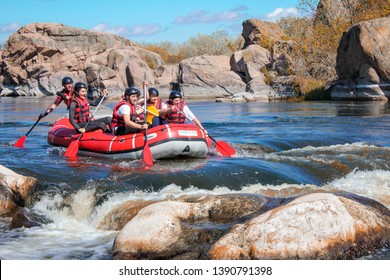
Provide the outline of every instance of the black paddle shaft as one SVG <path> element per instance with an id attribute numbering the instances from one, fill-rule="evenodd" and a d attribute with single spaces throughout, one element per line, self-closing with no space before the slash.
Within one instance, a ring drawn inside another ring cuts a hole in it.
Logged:
<path id="1" fill-rule="evenodd" d="M 29 134 L 34 128 L 38 123 L 40 121 L 41 117 L 39 117 L 37 121 L 35 123 L 26 134 L 25 136 L 28 136 Z"/>

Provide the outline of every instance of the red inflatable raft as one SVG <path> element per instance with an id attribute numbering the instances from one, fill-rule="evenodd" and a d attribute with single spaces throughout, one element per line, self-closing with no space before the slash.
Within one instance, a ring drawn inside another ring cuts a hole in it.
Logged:
<path id="1" fill-rule="evenodd" d="M 169 124 L 147 129 L 148 138 L 148 142 L 152 155 L 153 159 L 183 157 L 204 158 L 207 154 L 212 141 L 198 127 L 192 124 Z M 102 157 L 119 158 L 140 159 L 145 142 L 145 132 L 118 136 L 98 130 L 91 132 L 87 132 L 83 134 L 79 142 L 79 147 L 78 154 Z M 48 134 L 48 143 L 55 146 L 69 147 L 70 143 L 77 140 L 80 135 L 73 127 L 70 123 L 68 118 L 65 117 L 60 119 L 53 125 Z"/>

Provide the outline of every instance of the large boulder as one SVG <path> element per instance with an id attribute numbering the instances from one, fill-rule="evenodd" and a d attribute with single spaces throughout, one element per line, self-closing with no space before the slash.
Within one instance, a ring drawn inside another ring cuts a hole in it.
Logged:
<path id="1" fill-rule="evenodd" d="M 320 0 L 317 7 L 314 18 L 314 25 L 318 25 L 321 24 L 330 26 L 335 23 L 345 22 L 347 21 L 351 21 L 351 17 L 354 13 L 355 9 L 362 0 L 350 0 L 346 1 L 334 0 Z"/>
<path id="2" fill-rule="evenodd" d="M 11 170 L 1 165 L 0 166 L 0 215 L 4 215 L 12 213 L 20 206 L 24 206 L 26 202 L 29 202 L 31 196 L 36 189 L 38 185 L 37 179 L 31 177 L 25 176 L 18 174 Z"/>
<path id="3" fill-rule="evenodd" d="M 390 242 L 390 217 L 387 208 L 387 213 L 346 198 L 326 193 L 313 193 L 298 198 L 289 203 L 262 214 L 246 223 L 237 225 L 227 234 L 212 246 L 210 253 L 210 259 L 341 259 L 356 258 L 362 254 L 366 254 L 375 249 L 384 246 Z"/>
<path id="4" fill-rule="evenodd" d="M 242 50 L 235 52 L 232 56 L 230 60 L 231 70 L 236 72 L 240 74 L 244 79 L 246 83 L 257 77 L 263 77 L 263 73 L 260 71 L 262 68 L 271 64 L 272 60 L 270 52 L 266 49 L 258 45 L 251 45 L 246 48 Z"/>
<path id="5" fill-rule="evenodd" d="M 269 199 L 261 196 L 253 195 L 220 195 L 218 196 L 209 196 L 180 198 L 175 201 L 166 201 L 149 204 L 153 202 L 127 202 L 116 208 L 104 218 L 105 221 L 114 220 L 119 221 L 130 220 L 127 224 L 121 229 L 114 242 L 113 252 L 116 259 L 152 259 L 156 258 L 177 259 L 202 259 L 207 257 L 208 248 L 226 233 L 232 224 L 243 220 L 260 211 L 266 211 Z"/>
<path id="6" fill-rule="evenodd" d="M 281 28 L 278 24 L 271 22 L 262 21 L 254 19 L 246 19 L 242 24 L 243 27 L 242 36 L 245 40 L 244 44 L 244 48 L 250 45 L 255 44 L 263 46 L 266 45 L 271 45 L 275 42 L 283 39 L 285 35 Z"/>
<path id="7" fill-rule="evenodd" d="M 276 76 L 289 76 L 299 69 L 302 73 L 302 67 L 298 67 L 298 64 L 293 60 L 292 55 L 294 45 L 292 41 L 285 41 L 286 36 L 279 25 L 269 22 L 252 19 L 248 19 L 243 22 L 243 29 L 242 36 L 245 41 L 244 46 L 242 50 L 234 53 L 231 59 L 232 70 L 240 74 L 247 84 L 246 93 L 237 94 L 229 99 L 221 99 L 217 100 L 223 102 L 230 101 L 234 102 L 257 101 L 268 101 L 276 98 L 280 95 L 284 96 L 284 93 L 278 94 L 274 89 L 278 88 Z M 286 95 L 295 95 L 294 91 L 290 91 Z M 289 88 L 293 88 L 291 84 Z"/>
<path id="8" fill-rule="evenodd" d="M 241 92 L 245 92 L 246 85 L 239 75 L 230 69 L 230 57 L 223 55 L 218 56 L 201 56 L 185 59 L 179 63 L 179 81 L 181 85 L 181 88 L 186 98 L 213 98 L 229 96 L 235 93 Z"/>
<path id="9" fill-rule="evenodd" d="M 358 23 L 342 36 L 337 52 L 337 62 L 336 69 L 339 81 L 332 89 L 332 100 L 387 100 L 390 95 L 389 87 L 390 83 L 390 62 L 388 58 L 390 54 L 390 48 L 388 40 L 390 33 L 390 18 L 382 18 Z"/>

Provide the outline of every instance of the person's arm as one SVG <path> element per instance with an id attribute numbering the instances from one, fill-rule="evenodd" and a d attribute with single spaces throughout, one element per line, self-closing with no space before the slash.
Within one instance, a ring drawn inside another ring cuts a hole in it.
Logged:
<path id="1" fill-rule="evenodd" d="M 124 121 L 126 126 L 129 127 L 137 129 L 143 130 L 148 128 L 148 125 L 146 124 L 138 124 L 132 121 L 131 122 L 130 116 L 129 114 L 125 114 L 123 115 Z"/>
<path id="2" fill-rule="evenodd" d="M 192 122 L 196 124 L 200 129 L 204 131 L 205 134 L 208 134 L 207 130 L 205 129 L 201 123 L 192 112 L 187 105 L 185 105 L 183 111 L 183 112 L 188 119 Z"/>
<path id="3" fill-rule="evenodd" d="M 144 104 L 144 98 L 142 97 L 138 99 L 137 102 L 137 106 L 143 106 Z"/>
<path id="4" fill-rule="evenodd" d="M 74 102 L 72 102 L 69 109 L 69 120 L 72 125 L 76 130 L 76 131 L 81 132 L 85 132 L 85 130 L 84 128 L 80 128 L 80 127 L 76 121 L 75 120 L 75 115 L 76 103 Z M 82 131 L 83 129 L 84 131 Z"/>
<path id="5" fill-rule="evenodd" d="M 102 99 L 104 95 L 100 96 L 99 97 L 99 98 L 91 100 L 92 99 L 88 99 L 88 101 L 90 105 L 90 106 L 94 106 L 95 107 L 99 104 Z"/>
<path id="6" fill-rule="evenodd" d="M 45 112 L 40 114 L 40 118 L 42 118 L 46 116 L 52 112 L 61 102 L 64 99 L 60 96 L 57 96 L 57 97 L 53 103 L 54 104 L 52 104 L 47 108 Z"/>
<path id="7" fill-rule="evenodd" d="M 164 116 L 171 111 L 167 104 L 166 104 L 162 105 L 162 106 L 159 112 L 160 112 L 160 116 Z"/>
<path id="8" fill-rule="evenodd" d="M 96 107 L 104 97 L 106 95 L 108 95 L 108 91 L 107 89 L 103 89 L 100 96 L 98 97 L 100 98 L 92 99 L 94 100 L 88 99 L 90 106 L 94 106 Z"/>

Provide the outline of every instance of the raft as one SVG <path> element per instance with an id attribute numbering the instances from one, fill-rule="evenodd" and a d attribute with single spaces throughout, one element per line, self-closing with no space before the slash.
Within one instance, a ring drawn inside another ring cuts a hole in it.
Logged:
<path id="1" fill-rule="evenodd" d="M 154 160 L 180 157 L 197 158 L 205 158 L 211 145 L 211 141 L 198 126 L 191 124 L 167 124 L 153 128 L 147 129 L 147 142 L 149 146 Z M 90 156 L 112 158 L 141 159 L 142 153 L 145 143 L 145 132 L 117 136 L 110 133 L 103 133 L 101 129 L 90 132 L 85 132 L 79 140 L 79 147 L 78 154 Z M 70 123 L 68 117 L 63 117 L 56 122 L 51 128 L 48 133 L 48 143 L 54 146 L 67 147 L 74 141 L 78 139 L 80 135 Z"/>

